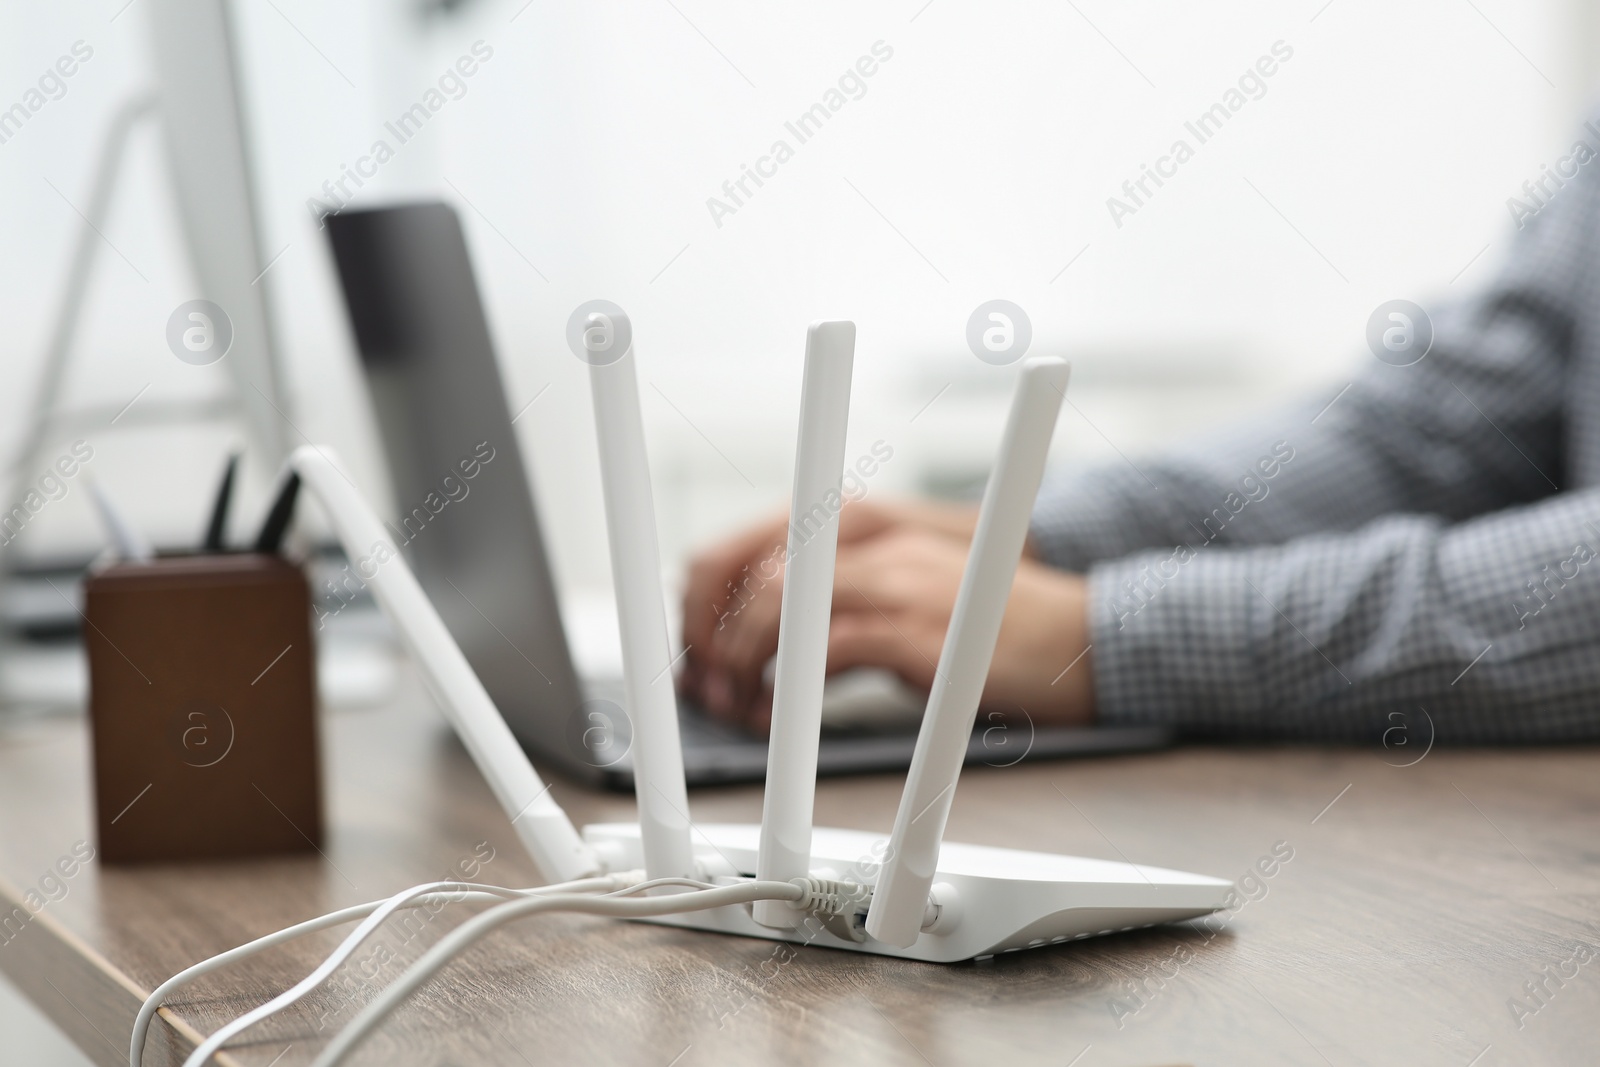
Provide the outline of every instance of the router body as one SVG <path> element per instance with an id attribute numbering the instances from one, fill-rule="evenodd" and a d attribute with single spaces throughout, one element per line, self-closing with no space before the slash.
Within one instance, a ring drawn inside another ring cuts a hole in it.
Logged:
<path id="1" fill-rule="evenodd" d="M 1055 358 L 1022 363 L 999 454 L 986 489 L 895 823 L 889 835 L 812 827 L 821 693 L 826 664 L 855 330 L 851 322 L 821 322 L 809 328 L 773 700 L 772 732 L 761 825 L 692 826 L 684 779 L 654 513 L 629 324 L 612 305 L 590 315 L 582 335 L 590 376 L 634 744 L 639 824 L 593 825 L 580 835 L 537 774 L 376 516 L 322 447 L 300 447 L 290 463 L 326 509 L 344 545 L 540 869 L 552 882 L 642 868 L 650 879 L 791 881 L 813 875 L 848 884 L 860 903 L 824 920 L 777 899 L 646 920 L 675 926 L 936 962 L 952 962 L 1201 916 L 1225 907 L 1230 882 L 1142 865 L 944 842 L 942 838 L 1067 382 L 1067 363 Z"/>
<path id="2" fill-rule="evenodd" d="M 942 846 L 932 894 L 937 915 L 911 946 L 902 948 L 865 936 L 861 928 L 865 907 L 847 931 L 802 921 L 798 927 L 771 927 L 755 922 L 751 906 L 728 907 L 638 921 L 940 963 L 949 963 L 1194 918 L 1222 909 L 1233 884 L 1223 880 L 1163 868 L 1054 854 L 945 842 Z M 821 827 L 812 831 L 812 874 L 874 884 L 888 835 Z M 756 869 L 760 825 L 751 824 L 696 824 L 697 858 L 707 870 L 723 877 L 747 876 Z M 616 869 L 642 865 L 643 852 L 637 823 L 592 824 L 583 828 L 584 839 Z"/>

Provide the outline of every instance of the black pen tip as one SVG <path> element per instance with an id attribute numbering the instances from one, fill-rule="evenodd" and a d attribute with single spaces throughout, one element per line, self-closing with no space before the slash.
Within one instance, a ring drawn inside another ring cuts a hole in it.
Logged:
<path id="1" fill-rule="evenodd" d="M 285 480 L 261 530 L 254 551 L 262 553 L 277 553 L 292 518 L 300 483 L 298 473 L 290 472 Z"/>
<path id="2" fill-rule="evenodd" d="M 207 552 L 221 552 L 224 548 L 225 531 L 237 469 L 240 457 L 239 452 L 232 452 L 229 457 L 222 479 L 219 485 L 203 543 L 203 550 Z"/>

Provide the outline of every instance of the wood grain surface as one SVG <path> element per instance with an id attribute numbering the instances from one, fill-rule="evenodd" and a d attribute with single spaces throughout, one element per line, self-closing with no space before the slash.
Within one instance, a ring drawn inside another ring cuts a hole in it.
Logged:
<path id="1" fill-rule="evenodd" d="M 1600 750 L 1434 750 L 1410 767 L 1416 751 L 1373 749 L 1191 748 L 1144 755 L 973 769 L 964 776 L 948 828 L 951 839 L 1172 866 L 1241 880 L 1241 907 L 1206 926 L 1183 924 L 946 967 L 804 947 L 790 959 L 771 943 L 592 918 L 545 916 L 503 930 L 445 971 L 382 1028 L 351 1062 L 392 1065 L 634 1064 L 655 1067 L 726 1063 L 1001 1065 L 1308 1064 L 1586 1064 L 1600 1061 L 1600 958 L 1578 963 L 1580 942 L 1600 947 Z M 328 769 L 328 840 L 321 854 L 225 863 L 108 869 L 93 861 L 64 879 L 55 865 L 91 834 L 86 732 L 75 717 L 12 723 L 0 730 L 0 896 L 8 914 L 31 889 L 50 902 L 0 944 L 0 968 L 98 1064 L 124 1064 L 130 1023 L 144 992 L 186 965 L 282 926 L 437 877 L 491 854 L 477 877 L 501 884 L 533 884 L 534 873 L 477 773 L 414 684 L 394 707 L 323 716 Z M 303 1066 L 373 990 L 473 909 L 463 906 L 383 935 L 391 960 L 367 957 L 333 990 L 265 1023 L 221 1061 L 238 1067 Z M 154 1029 L 145 1064 L 178 1065 L 197 1038 L 303 977 L 343 930 L 282 947 L 180 994 Z M 817 799 L 818 823 L 886 831 L 899 795 L 895 776 L 825 781 Z M 709 822 L 759 819 L 760 790 L 742 787 L 694 792 L 694 818 Z M 557 783 L 553 792 L 578 822 L 630 818 L 631 800 Z"/>

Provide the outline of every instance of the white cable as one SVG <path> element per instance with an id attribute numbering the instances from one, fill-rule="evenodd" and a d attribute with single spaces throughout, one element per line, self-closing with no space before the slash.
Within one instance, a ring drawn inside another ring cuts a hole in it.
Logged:
<path id="1" fill-rule="evenodd" d="M 562 894 L 513 901 L 490 909 L 461 924 L 439 941 L 360 1012 L 313 1062 L 312 1067 L 337 1067 L 362 1040 L 420 986 L 473 943 L 507 922 L 543 911 L 566 911 L 631 918 L 661 916 L 766 900 L 787 900 L 800 908 L 854 906 L 866 892 L 860 887 L 808 878 L 789 881 L 749 881 L 686 893 L 640 899 Z"/>
<path id="2" fill-rule="evenodd" d="M 184 1067 L 200 1067 L 227 1043 L 261 1021 L 303 999 L 324 982 L 369 938 L 389 916 L 399 909 L 422 906 L 440 899 L 447 903 L 492 901 L 523 898 L 561 892 L 584 892 L 614 889 L 612 896 L 623 896 L 661 887 L 714 888 L 711 884 L 682 878 L 665 878 L 639 882 L 645 872 L 637 870 L 562 884 L 521 890 L 470 883 L 437 882 L 414 886 L 376 904 L 376 908 L 362 907 L 370 916 L 297 985 L 262 1006 L 236 1017 L 210 1036 L 185 1061 Z"/>
<path id="3" fill-rule="evenodd" d="M 317 967 L 297 984 L 266 1003 L 237 1017 L 214 1032 L 185 1060 L 184 1067 L 201 1067 L 230 1040 L 248 1028 L 296 1002 L 315 989 L 335 971 L 395 911 L 422 896 L 471 892 L 500 899 L 521 898 L 525 895 L 519 890 L 468 883 L 445 881 L 414 886 L 385 900 Z"/>
<path id="4" fill-rule="evenodd" d="M 193 965 L 159 985 L 145 1001 L 136 1018 L 132 1033 L 129 1054 L 129 1067 L 142 1067 L 142 1054 L 150 1026 L 161 1005 L 172 992 L 207 974 L 284 942 L 368 915 L 384 902 L 372 901 L 318 917 L 273 933 Z"/>
<path id="5" fill-rule="evenodd" d="M 389 901 L 413 891 L 406 890 L 396 896 L 345 908 L 277 931 L 193 965 L 164 982 L 148 996 L 137 1015 L 131 1036 L 129 1059 L 130 1067 L 141 1067 L 142 1053 L 155 1015 L 172 993 L 200 978 L 267 949 L 312 933 L 371 915 Z M 599 892 L 635 884 L 643 872 L 629 871 L 616 874 L 521 890 L 503 891 L 521 896 L 563 892 Z M 411 900 L 406 906 L 419 908 L 442 898 L 449 902 L 478 902 L 504 900 L 504 895 L 487 891 L 500 886 L 471 891 L 430 893 Z"/>

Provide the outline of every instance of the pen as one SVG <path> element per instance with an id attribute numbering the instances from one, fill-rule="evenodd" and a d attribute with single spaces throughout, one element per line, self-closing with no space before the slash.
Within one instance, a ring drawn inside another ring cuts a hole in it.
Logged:
<path id="1" fill-rule="evenodd" d="M 117 509 L 107 494 L 95 480 L 88 481 L 90 491 L 102 520 L 118 553 L 127 560 L 138 562 L 147 562 L 153 558 L 154 552 L 151 546 L 134 528 Z"/>
<path id="2" fill-rule="evenodd" d="M 203 552 L 221 552 L 224 547 L 225 528 L 240 454 L 235 452 L 230 454 L 221 482 L 219 486 L 202 546 Z"/>
<path id="3" fill-rule="evenodd" d="M 298 473 L 290 472 L 284 481 L 261 529 L 255 544 L 255 551 L 259 553 L 274 553 L 278 551 L 285 533 L 291 520 L 300 483 Z"/>

